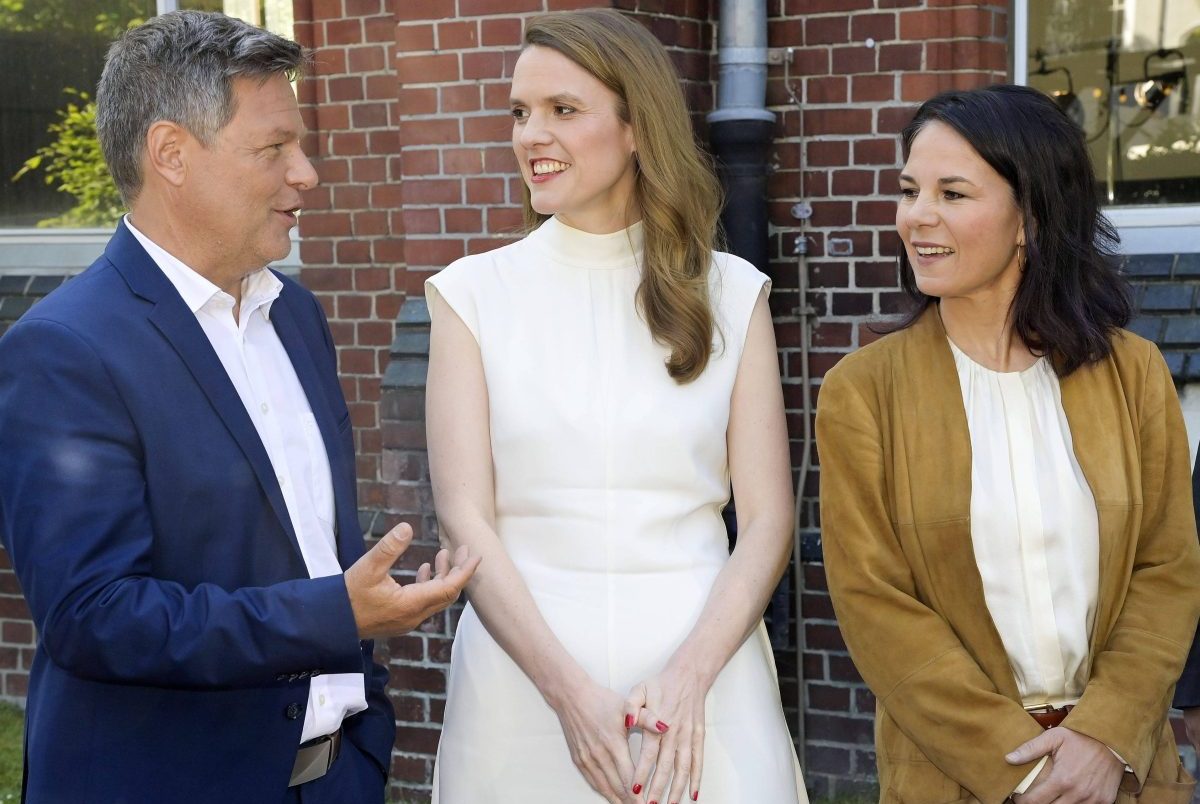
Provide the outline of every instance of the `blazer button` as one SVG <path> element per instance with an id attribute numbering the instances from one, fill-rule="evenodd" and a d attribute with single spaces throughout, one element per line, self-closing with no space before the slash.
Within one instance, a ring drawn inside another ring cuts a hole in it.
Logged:
<path id="1" fill-rule="evenodd" d="M 300 706 L 296 703 L 290 703 L 285 710 L 285 716 L 290 720 L 298 719 L 300 712 Z"/>

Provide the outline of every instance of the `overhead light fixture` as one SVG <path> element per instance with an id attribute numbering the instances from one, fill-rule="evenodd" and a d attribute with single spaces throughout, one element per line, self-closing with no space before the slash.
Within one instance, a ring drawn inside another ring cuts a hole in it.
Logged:
<path id="1" fill-rule="evenodd" d="M 1188 92 L 1188 79 L 1186 71 L 1187 58 L 1179 49 L 1161 49 L 1148 53 L 1143 62 L 1143 78 L 1134 84 L 1133 89 L 1134 101 L 1143 109 L 1153 112 L 1169 97 L 1176 91 L 1180 92 L 1179 114 L 1187 114 L 1189 101 Z M 1182 62 L 1180 68 L 1152 74 L 1150 70 L 1151 60 L 1162 60 L 1174 56 Z"/>
<path id="2" fill-rule="evenodd" d="M 1037 68 L 1031 72 L 1035 75 L 1048 76 L 1057 73 L 1062 73 L 1066 80 L 1066 87 L 1053 90 L 1047 93 L 1059 108 L 1074 122 L 1082 129 L 1085 121 L 1085 114 L 1083 106 L 1075 92 L 1071 73 L 1065 66 L 1051 67 L 1047 66 L 1045 53 L 1039 49 L 1034 55 L 1038 62 Z"/>

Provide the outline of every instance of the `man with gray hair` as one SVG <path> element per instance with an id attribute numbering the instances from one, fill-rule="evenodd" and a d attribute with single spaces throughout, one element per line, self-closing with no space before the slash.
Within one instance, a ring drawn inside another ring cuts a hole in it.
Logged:
<path id="1" fill-rule="evenodd" d="M 401 524 L 365 555 L 357 515 L 352 433 L 330 332 L 315 296 L 264 266 L 287 255 L 303 194 L 318 178 L 300 146 L 303 126 L 290 79 L 304 68 L 307 56 L 297 44 L 220 14 L 175 11 L 123 34 L 110 50 L 97 95 L 97 126 L 106 161 L 130 210 L 93 266 L 42 301 L 0 340 L 0 531 L 37 626 L 38 642 L 28 693 L 24 800 L 31 802 L 220 802 L 224 804 L 379 802 L 384 798 L 394 736 L 394 714 L 383 690 L 388 671 L 372 662 L 372 638 L 404 633 L 456 599 L 479 560 L 443 551 L 407 585 L 396 584 L 389 571 L 411 540 L 411 529 Z"/>

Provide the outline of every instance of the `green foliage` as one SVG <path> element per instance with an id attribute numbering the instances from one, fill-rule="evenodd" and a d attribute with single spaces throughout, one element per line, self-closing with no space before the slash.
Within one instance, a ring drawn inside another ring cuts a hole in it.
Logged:
<path id="1" fill-rule="evenodd" d="M 0 0 L 0 31 L 26 32 L 35 31 L 70 31 L 95 33 L 107 39 L 114 39 L 126 29 L 142 23 L 148 16 L 154 14 L 154 0 Z"/>
<path id="2" fill-rule="evenodd" d="M 58 120 L 47 128 L 56 139 L 39 149 L 12 178 L 15 182 L 30 172 L 40 170 L 47 185 L 57 185 L 58 191 L 71 195 L 76 201 L 75 206 L 60 216 L 39 221 L 38 227 L 88 227 L 105 228 L 114 226 L 124 210 L 122 201 L 105 163 L 95 130 L 95 104 L 86 93 L 67 88 L 67 93 L 78 98 L 57 112 Z"/>
<path id="3" fill-rule="evenodd" d="M 7 703 L 0 703 L 0 803 L 20 801 L 20 796 L 23 767 L 23 741 L 24 713 L 19 707 Z"/>

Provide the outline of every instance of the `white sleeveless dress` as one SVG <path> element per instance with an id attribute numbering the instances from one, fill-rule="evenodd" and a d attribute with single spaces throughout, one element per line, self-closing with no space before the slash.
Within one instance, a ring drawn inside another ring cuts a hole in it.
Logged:
<path id="1" fill-rule="evenodd" d="M 713 358 L 699 380 L 678 386 L 663 368 L 669 350 L 655 343 L 635 307 L 642 225 L 610 235 L 587 235 L 552 218 L 519 243 L 457 261 L 427 282 L 427 295 L 440 295 L 470 329 L 480 346 L 489 399 L 498 534 L 553 633 L 595 681 L 625 696 L 633 685 L 659 672 L 694 625 L 718 573 L 729 558 L 721 511 L 730 495 L 726 439 L 731 394 L 752 309 L 769 280 L 738 257 L 715 252 L 711 280 L 718 330 Z M 443 804 L 566 804 L 602 802 L 573 764 L 557 717 L 522 671 L 494 641 L 468 604 L 455 634 L 444 722 L 434 777 L 433 802 Z M 804 804 L 807 800 L 781 705 L 771 648 L 761 624 L 723 669 L 706 699 L 707 730 L 700 800 L 725 804 Z"/>

